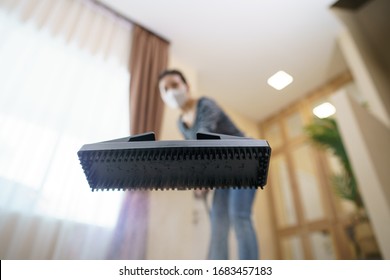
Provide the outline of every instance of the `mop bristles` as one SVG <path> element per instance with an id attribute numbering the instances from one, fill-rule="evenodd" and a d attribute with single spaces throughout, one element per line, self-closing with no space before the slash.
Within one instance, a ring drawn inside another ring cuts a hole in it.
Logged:
<path id="1" fill-rule="evenodd" d="M 210 189 L 217 188 L 262 188 L 266 185 L 271 149 L 267 141 L 247 138 L 213 134 L 198 134 L 198 140 L 166 141 L 155 141 L 153 132 L 130 137 L 92 144 L 86 144 L 77 153 L 91 190 L 136 190 L 141 189 L 146 190 L 187 189 L 206 188 Z"/>

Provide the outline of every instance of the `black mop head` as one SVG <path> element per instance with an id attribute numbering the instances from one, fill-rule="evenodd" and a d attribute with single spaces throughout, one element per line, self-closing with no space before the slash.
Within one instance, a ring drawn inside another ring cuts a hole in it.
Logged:
<path id="1" fill-rule="evenodd" d="M 89 184 L 92 190 L 103 190 L 116 189 L 120 190 L 133 189 L 173 189 L 222 188 L 226 187 L 239 188 L 263 188 L 266 184 L 271 151 L 267 141 L 216 134 L 199 133 L 196 140 L 168 141 L 155 141 L 154 132 L 105 142 L 84 145 L 78 152 L 79 159 Z"/>

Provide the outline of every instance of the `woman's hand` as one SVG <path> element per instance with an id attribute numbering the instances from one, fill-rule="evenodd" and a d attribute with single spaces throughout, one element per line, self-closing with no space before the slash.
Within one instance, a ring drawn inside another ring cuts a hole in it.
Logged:
<path id="1" fill-rule="evenodd" d="M 195 188 L 194 193 L 195 198 L 200 199 L 204 199 L 207 195 L 209 191 L 208 189 L 196 189 Z"/>

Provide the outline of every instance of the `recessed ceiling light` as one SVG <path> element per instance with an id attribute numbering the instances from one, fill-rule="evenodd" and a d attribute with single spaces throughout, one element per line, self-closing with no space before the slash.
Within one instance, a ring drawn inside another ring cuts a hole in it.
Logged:
<path id="1" fill-rule="evenodd" d="M 285 72 L 283 71 L 279 71 L 276 73 L 267 80 L 267 83 L 274 88 L 278 90 L 280 90 L 284 88 L 288 85 L 293 81 L 293 77 Z"/>
<path id="2" fill-rule="evenodd" d="M 316 106 L 313 110 L 314 115 L 315 115 L 319 118 L 324 119 L 322 118 L 326 118 L 336 113 L 336 109 L 331 103 L 325 102 L 320 105 Z"/>

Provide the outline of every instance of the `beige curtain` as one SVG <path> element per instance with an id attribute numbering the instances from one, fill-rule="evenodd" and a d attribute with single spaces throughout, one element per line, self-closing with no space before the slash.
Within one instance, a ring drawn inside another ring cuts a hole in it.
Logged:
<path id="1" fill-rule="evenodd" d="M 163 106 L 158 87 L 158 75 L 167 67 L 169 43 L 139 26 L 135 26 L 133 30 L 133 35 L 130 62 L 130 71 L 131 75 L 130 90 L 130 130 L 132 135 L 152 131 L 156 133 L 156 138 L 158 139 L 162 118 L 163 110 Z M 112 250 L 108 257 L 111 259 L 146 259 L 146 253 L 149 200 L 147 191 L 132 191 L 127 193 L 125 199 L 117 225 L 116 233 L 113 242 Z"/>

